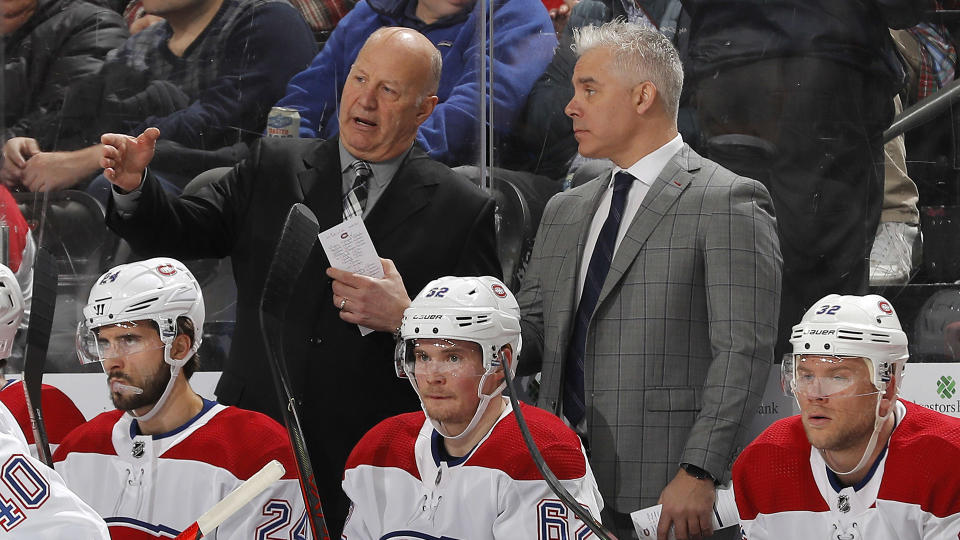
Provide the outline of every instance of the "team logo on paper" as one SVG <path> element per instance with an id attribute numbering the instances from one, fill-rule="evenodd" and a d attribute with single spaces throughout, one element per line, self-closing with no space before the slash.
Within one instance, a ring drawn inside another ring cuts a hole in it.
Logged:
<path id="1" fill-rule="evenodd" d="M 879 309 L 884 312 L 884 313 L 889 315 L 893 313 L 893 309 L 887 301 L 880 301 L 878 304 Z"/>
<path id="2" fill-rule="evenodd" d="M 177 273 L 176 268 L 171 264 L 165 264 L 157 267 L 157 271 L 161 274 L 165 276 L 171 276 Z"/>
<path id="3" fill-rule="evenodd" d="M 948 399 L 954 396 L 956 392 L 956 381 L 952 376 L 944 375 L 937 380 L 937 394 L 943 399 Z"/>

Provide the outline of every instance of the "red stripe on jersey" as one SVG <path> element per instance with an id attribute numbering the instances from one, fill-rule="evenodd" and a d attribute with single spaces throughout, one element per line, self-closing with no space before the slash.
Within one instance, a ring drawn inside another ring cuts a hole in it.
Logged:
<path id="1" fill-rule="evenodd" d="M 425 420 L 424 412 L 414 412 L 399 415 L 383 420 L 366 433 L 353 449 L 347 461 L 345 469 L 348 470 L 363 465 L 398 468 L 405 471 L 415 478 L 420 479 L 416 463 L 414 449 L 417 438 Z"/>
<path id="2" fill-rule="evenodd" d="M 732 474 L 736 503 L 742 520 L 754 520 L 758 514 L 770 514 L 792 511 L 824 512 L 830 510 L 819 491 L 810 468 L 810 446 L 798 415 L 775 422 L 749 445 L 739 456 L 733 466 Z"/>
<path id="3" fill-rule="evenodd" d="M 549 467 L 559 480 L 582 478 L 586 473 L 586 464 L 579 437 L 556 416 L 540 408 L 521 403 L 522 412 L 535 442 Z M 523 440 L 516 417 L 512 413 L 496 425 L 488 438 L 464 464 L 468 466 L 477 466 L 501 470 L 515 480 L 541 480 L 542 476 L 537 468 Z"/>
<path id="4" fill-rule="evenodd" d="M 85 422 L 84 416 L 68 396 L 58 389 L 52 386 L 43 384 L 41 394 L 42 410 L 48 441 L 53 444 L 60 444 L 70 431 Z M 24 434 L 28 444 L 34 444 L 34 437 L 22 381 L 16 381 L 6 386 L 0 393 L 0 399 L 12 413 Z"/>
<path id="5" fill-rule="evenodd" d="M 115 410 L 102 413 L 71 431 L 56 450 L 53 457 L 54 463 L 62 461 L 72 452 L 87 453 L 96 453 L 106 455 L 116 455 L 111 438 L 112 428 L 125 412 L 119 410 Z"/>
<path id="6" fill-rule="evenodd" d="M 231 472 L 237 479 L 246 480 L 257 472 L 272 459 L 278 460 L 286 470 L 283 479 L 298 479 L 297 467 L 285 428 L 271 418 L 261 413 L 232 407 L 226 407 L 191 434 L 189 445 L 177 445 L 162 454 L 160 458 L 207 461 L 214 455 L 216 465 Z"/>
<path id="7" fill-rule="evenodd" d="M 960 460 L 960 419 L 945 415 L 901 399 L 908 412 L 891 437 L 883 480 L 878 495 L 880 499 L 920 505 L 923 510 L 941 518 L 960 513 L 960 470 L 957 465 Z"/>

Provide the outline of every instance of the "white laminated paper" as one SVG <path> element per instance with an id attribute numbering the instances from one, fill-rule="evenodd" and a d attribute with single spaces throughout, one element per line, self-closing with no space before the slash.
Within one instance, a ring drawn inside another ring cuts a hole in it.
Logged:
<path id="1" fill-rule="evenodd" d="M 716 499 L 713 511 L 713 529 L 717 530 L 739 524 L 739 514 L 737 509 L 732 485 L 718 488 L 716 492 Z M 660 504 L 636 511 L 630 514 L 639 538 L 644 539 L 657 539 L 657 529 L 661 514 L 662 505 Z M 669 535 L 670 540 L 676 540 L 672 529 Z"/>
<path id="2" fill-rule="evenodd" d="M 379 256 L 361 217 L 355 216 L 319 233 L 318 238 L 330 263 L 331 267 L 374 278 L 380 278 L 384 276 Z M 358 325 L 362 335 L 367 335 L 374 330 Z"/>

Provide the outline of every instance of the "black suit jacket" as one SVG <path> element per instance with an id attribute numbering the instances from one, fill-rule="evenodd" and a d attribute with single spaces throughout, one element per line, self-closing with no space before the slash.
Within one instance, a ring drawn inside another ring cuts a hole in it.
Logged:
<path id="1" fill-rule="evenodd" d="M 107 221 L 110 228 L 129 241 L 136 252 L 149 256 L 164 255 L 187 259 L 231 256 L 237 288 L 237 321 L 228 363 L 216 391 L 219 401 L 280 417 L 259 325 L 258 307 L 267 271 L 290 205 L 302 201 L 317 215 L 322 231 L 342 221 L 340 161 L 337 140 L 265 138 L 253 146 L 250 157 L 221 179 L 194 195 L 175 198 L 166 194 L 148 173 L 135 214 L 121 218 L 111 200 Z M 318 242 L 297 284 L 286 319 L 284 349 L 294 392 L 301 402 L 304 431 L 325 502 L 337 496 L 345 460 L 353 446 L 368 429 L 387 416 L 419 409 L 419 402 L 408 381 L 397 378 L 392 362 L 393 336 L 379 331 L 362 338 L 356 325 L 342 322 L 332 300 L 331 282 L 325 275 L 328 262 Z M 501 275 L 494 228 L 494 201 L 477 187 L 414 147 L 364 222 L 381 257 L 393 259 L 412 298 L 432 279 L 445 275 Z"/>

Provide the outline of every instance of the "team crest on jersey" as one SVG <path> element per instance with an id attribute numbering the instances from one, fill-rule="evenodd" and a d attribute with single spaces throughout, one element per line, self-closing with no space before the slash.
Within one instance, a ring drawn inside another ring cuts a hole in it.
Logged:
<path id="1" fill-rule="evenodd" d="M 850 512 L 851 508 L 848 496 L 844 494 L 840 494 L 838 498 L 837 505 L 838 510 L 843 513 Z"/>
<path id="2" fill-rule="evenodd" d="M 145 449 L 145 445 L 143 441 L 138 441 L 134 442 L 132 449 L 132 457 L 139 458 L 143 457 Z"/>
<path id="3" fill-rule="evenodd" d="M 176 268 L 170 263 L 158 266 L 156 270 L 161 274 L 165 276 L 171 276 L 177 273 Z"/>

